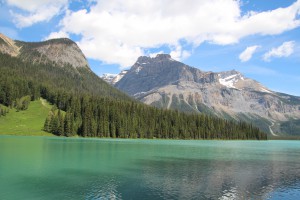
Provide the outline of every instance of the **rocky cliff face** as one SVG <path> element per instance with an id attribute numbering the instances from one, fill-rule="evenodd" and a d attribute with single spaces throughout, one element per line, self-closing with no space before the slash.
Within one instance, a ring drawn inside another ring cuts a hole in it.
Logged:
<path id="1" fill-rule="evenodd" d="M 11 56 L 16 57 L 18 54 L 19 56 L 20 51 L 20 47 L 17 46 L 15 41 L 11 39 L 0 33 L 0 52 L 11 55 Z"/>
<path id="2" fill-rule="evenodd" d="M 234 70 L 220 73 L 208 72 L 204 72 L 196 68 L 191 67 L 180 62 L 173 60 L 169 55 L 161 54 L 154 58 L 146 57 L 140 57 L 127 73 L 118 81 L 113 84 L 121 90 L 147 104 L 156 106 L 161 108 L 176 109 L 187 112 L 203 112 L 229 119 L 242 120 L 251 122 L 274 135 L 278 132 L 281 132 L 279 123 L 293 119 L 300 119 L 300 97 L 277 93 L 270 90 L 256 81 L 245 77 L 240 73 Z"/>
<path id="3" fill-rule="evenodd" d="M 66 38 L 49 40 L 42 42 L 29 42 L 15 41 L 7 37 L 0 33 L 0 52 L 8 54 L 15 57 L 20 57 L 21 59 L 35 63 L 45 63 L 49 62 L 54 63 L 60 66 L 69 65 L 75 68 L 82 67 L 89 68 L 88 62 L 80 49 L 75 42 Z"/>
<path id="4" fill-rule="evenodd" d="M 178 84 L 183 81 L 188 81 L 203 84 L 212 83 L 217 81 L 217 75 L 209 72 L 205 73 L 195 68 L 192 68 L 180 62 L 174 60 L 168 55 L 162 54 L 158 54 L 155 58 L 145 57 L 145 56 L 138 58 L 137 62 L 136 62 L 123 78 L 116 82 L 115 86 L 120 89 L 133 96 L 139 96 L 141 92 L 147 92 L 156 89 L 160 88 L 167 85 L 174 85 Z"/>

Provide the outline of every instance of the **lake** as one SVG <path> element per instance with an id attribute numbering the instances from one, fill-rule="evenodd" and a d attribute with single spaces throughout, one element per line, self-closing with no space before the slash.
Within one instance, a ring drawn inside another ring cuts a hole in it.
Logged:
<path id="1" fill-rule="evenodd" d="M 25 199 L 51 200 L 56 199 L 151 199 L 300 199 L 300 141 L 198 141 L 168 140 L 93 139 L 75 138 L 41 137 L 0 136 L 0 199 L 6 200 Z"/>

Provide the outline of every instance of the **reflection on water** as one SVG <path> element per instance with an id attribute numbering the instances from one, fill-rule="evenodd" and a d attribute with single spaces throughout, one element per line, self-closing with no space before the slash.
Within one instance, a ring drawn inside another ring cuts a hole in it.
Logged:
<path id="1" fill-rule="evenodd" d="M 164 140 L 117 140 L 77 139 L 0 136 L 0 199 L 114 199 L 218 199 L 222 200 L 229 199 L 300 199 L 300 141 L 269 141 L 265 142 L 243 141 L 186 141 Z"/>
<path id="2" fill-rule="evenodd" d="M 92 182 L 91 185 L 91 186 L 88 190 L 85 196 L 85 199 L 122 199 L 121 193 L 118 190 L 118 184 L 119 184 L 115 177 L 112 177 L 107 180 L 108 181 L 103 181 L 104 178 L 104 180 L 107 179 L 102 177 L 100 180 Z"/>
<path id="3" fill-rule="evenodd" d="M 300 164 L 279 162 L 269 161 L 260 161 L 258 162 L 253 160 L 236 162 L 230 161 L 206 160 L 197 160 L 181 159 L 183 160 L 149 161 L 143 161 L 141 165 L 143 168 L 143 180 L 148 188 L 156 192 L 164 199 L 250 199 L 272 199 L 272 197 L 277 196 L 274 192 L 283 188 L 290 188 L 298 184 L 298 193 L 294 194 L 300 196 L 300 190 L 299 186 L 300 180 Z"/>

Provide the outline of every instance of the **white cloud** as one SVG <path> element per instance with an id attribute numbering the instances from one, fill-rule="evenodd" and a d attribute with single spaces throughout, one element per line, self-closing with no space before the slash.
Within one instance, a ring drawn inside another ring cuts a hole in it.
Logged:
<path id="1" fill-rule="evenodd" d="M 83 37 L 78 43 L 87 57 L 103 61 L 107 63 L 115 63 L 125 67 L 132 65 L 138 56 L 144 55 L 150 48 L 158 48 L 164 46 L 169 46 L 172 55 L 180 59 L 189 56 L 191 49 L 187 49 L 183 48 L 183 43 L 187 46 L 195 48 L 205 41 L 220 45 L 225 45 L 237 43 L 242 38 L 251 35 L 259 34 L 262 35 L 275 35 L 300 26 L 300 21 L 298 15 L 300 8 L 300 0 L 292 4 L 288 7 L 262 12 L 250 12 L 245 15 L 241 15 L 240 5 L 240 1 L 234 0 L 189 0 L 185 1 L 179 0 L 166 0 L 162 1 L 144 0 L 134 1 L 136 0 L 95 0 L 89 11 L 84 9 L 76 11 L 68 11 L 60 23 L 62 31 L 69 34 L 76 34 Z"/>
<path id="2" fill-rule="evenodd" d="M 159 51 L 159 52 L 150 53 L 149 55 L 151 58 L 155 58 L 158 54 L 163 54 L 164 52 L 163 51 Z"/>
<path id="3" fill-rule="evenodd" d="M 46 5 L 53 4 L 59 4 L 66 1 L 59 0 L 56 0 L 54 3 L 53 0 L 26 0 L 26 2 L 23 1 L 25 0 L 6 0 L 6 1 L 8 5 L 17 7 L 23 10 L 29 11 L 33 12 Z"/>
<path id="4" fill-rule="evenodd" d="M 250 60 L 252 57 L 252 56 L 255 52 L 260 46 L 256 45 L 248 47 L 239 55 L 239 60 L 240 58 L 241 62 L 245 62 Z"/>
<path id="5" fill-rule="evenodd" d="M 53 32 L 48 36 L 45 38 L 43 39 L 46 40 L 58 38 L 69 38 L 69 36 L 66 32 L 60 31 L 56 32 Z"/>
<path id="6" fill-rule="evenodd" d="M 287 41 L 289 42 L 285 42 L 280 46 L 276 48 L 271 49 L 271 50 L 263 55 L 263 59 L 266 61 L 270 61 L 272 57 L 287 57 L 291 55 L 294 51 L 295 42 L 293 41 Z"/>
<path id="7" fill-rule="evenodd" d="M 183 60 L 189 57 L 192 54 L 189 51 L 185 50 L 184 51 L 180 45 L 176 45 L 174 49 L 170 52 L 171 57 L 176 60 Z"/>
<path id="8" fill-rule="evenodd" d="M 68 4 L 68 0 L 54 0 L 56 1 L 50 0 L 26 0 L 26 2 L 23 1 L 25 0 L 6 0 L 7 4 L 14 7 L 18 8 L 24 11 L 24 12 L 18 14 L 15 10 L 11 10 L 10 12 L 17 27 L 21 28 L 30 26 L 34 24 L 39 22 L 48 21 L 54 17 L 54 16 L 59 14 L 67 5 Z"/>

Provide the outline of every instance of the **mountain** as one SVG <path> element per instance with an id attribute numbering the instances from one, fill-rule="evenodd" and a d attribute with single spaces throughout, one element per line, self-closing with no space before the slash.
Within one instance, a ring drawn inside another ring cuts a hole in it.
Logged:
<path id="1" fill-rule="evenodd" d="M 32 43 L 20 41 L 15 41 L 1 34 L 0 41 L 0 111 L 1 123 L 13 127 L 18 126 L 21 133 L 25 126 L 19 127 L 23 123 L 25 118 L 30 118 L 35 130 L 44 131 L 60 136 L 72 136 L 76 135 L 86 137 L 139 138 L 209 139 L 266 139 L 266 134 L 249 124 L 229 121 L 206 115 L 191 115 L 175 111 L 159 109 L 143 104 L 120 91 L 104 81 L 91 71 L 83 54 L 76 44 L 68 39 L 58 39 Z M 39 103 L 40 108 L 46 107 L 50 110 L 44 120 L 44 124 L 40 123 L 42 119 L 31 113 L 40 111 L 31 107 L 30 103 Z M 124 72 L 111 81 L 117 82 L 128 73 Z"/>
<path id="2" fill-rule="evenodd" d="M 118 74 L 104 73 L 106 74 L 102 74 L 104 75 L 100 77 L 105 81 L 110 84 L 112 84 L 113 79 L 117 76 L 118 76 Z"/>
<path id="3" fill-rule="evenodd" d="M 15 73 L 25 77 L 34 82 L 40 82 L 48 85 L 52 87 L 61 88 L 61 87 L 70 91 L 77 92 L 93 93 L 93 94 L 122 99 L 132 101 L 132 99 L 127 95 L 112 87 L 92 72 L 84 55 L 76 43 L 71 40 L 66 38 L 58 39 L 53 39 L 41 42 L 28 42 L 13 40 L 0 33 L 0 53 L 4 54 L 1 56 L 2 72 L 7 69 L 7 73 Z M 20 67 L 17 65 L 22 65 L 25 71 L 19 71 Z M 12 62 L 16 65 L 11 66 Z"/>
<path id="4" fill-rule="evenodd" d="M 174 109 L 186 112 L 203 113 L 209 114 L 227 119 L 241 120 L 252 123 L 263 130 L 273 135 L 280 134 L 290 134 L 291 130 L 287 131 L 282 124 L 289 121 L 300 119 L 300 97 L 290 95 L 276 92 L 271 90 L 254 80 L 247 78 L 242 74 L 235 70 L 217 73 L 213 72 L 205 72 L 172 59 L 170 55 L 164 54 L 159 54 L 153 58 L 144 56 L 140 57 L 127 73 L 118 81 L 112 84 L 117 88 L 125 92 L 135 98 L 147 104 L 161 108 Z"/>
<path id="5" fill-rule="evenodd" d="M 29 61 L 35 63 L 47 63 L 51 62 L 62 66 L 68 64 L 75 68 L 79 67 L 83 67 L 88 68 L 89 65 L 85 57 L 80 49 L 77 44 L 70 40 L 66 38 L 58 39 L 53 39 L 42 42 L 31 42 L 15 41 L 9 38 L 2 34 L 0 34 L 0 51 L 15 57 L 19 57 L 25 61 Z"/>
<path id="6" fill-rule="evenodd" d="M 111 74 L 107 73 L 103 74 L 104 75 L 100 77 L 107 82 L 112 85 L 116 84 L 118 81 L 122 79 L 124 75 L 128 72 L 128 70 L 124 70 L 122 71 L 118 74 Z"/>

